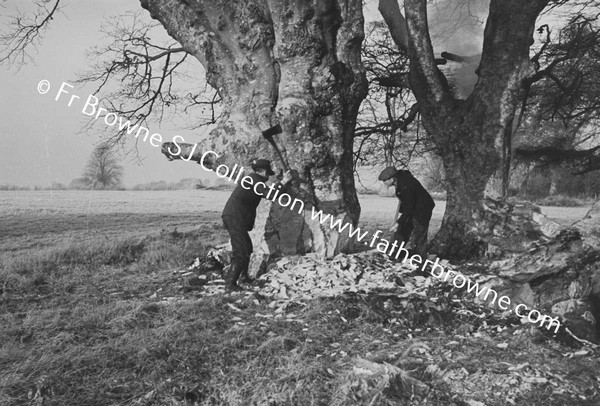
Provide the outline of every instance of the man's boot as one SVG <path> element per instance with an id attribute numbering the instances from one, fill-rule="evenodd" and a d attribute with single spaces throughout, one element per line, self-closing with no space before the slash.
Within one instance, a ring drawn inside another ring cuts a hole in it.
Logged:
<path id="1" fill-rule="evenodd" d="M 230 266 L 230 268 L 226 276 L 225 283 L 225 289 L 226 293 L 229 293 L 243 290 L 237 285 L 237 281 L 242 271 L 243 265 L 237 261 L 233 261 Z"/>
<path id="2" fill-rule="evenodd" d="M 240 275 L 238 280 L 240 284 L 252 284 L 252 281 L 249 276 L 248 271 L 250 260 L 251 259 L 247 259 L 243 264 Z"/>

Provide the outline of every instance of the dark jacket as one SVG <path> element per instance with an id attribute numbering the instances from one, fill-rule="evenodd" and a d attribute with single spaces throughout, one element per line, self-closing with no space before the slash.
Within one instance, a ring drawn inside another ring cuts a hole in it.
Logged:
<path id="1" fill-rule="evenodd" d="M 395 176 L 396 180 L 396 196 L 401 200 L 400 210 L 401 216 L 397 223 L 402 224 L 410 219 L 414 218 L 421 223 L 428 223 L 431 218 L 432 212 L 435 205 L 433 198 L 431 196 L 416 178 L 407 170 L 398 170 Z"/>
<path id="2" fill-rule="evenodd" d="M 258 189 L 261 194 L 256 194 L 254 190 L 254 185 L 259 182 L 266 183 L 268 179 L 253 172 L 247 176 L 253 179 L 252 185 L 250 189 L 246 189 L 241 186 L 241 181 L 233 191 L 224 208 L 222 213 L 222 217 L 228 217 L 239 224 L 243 228 L 249 231 L 253 229 L 256 215 L 256 210 L 262 198 L 266 198 L 269 191 L 268 186 L 265 188 L 259 187 Z M 274 184 L 274 189 L 281 189 L 281 183 Z M 270 197 L 272 198 L 276 194 L 272 192 Z"/>

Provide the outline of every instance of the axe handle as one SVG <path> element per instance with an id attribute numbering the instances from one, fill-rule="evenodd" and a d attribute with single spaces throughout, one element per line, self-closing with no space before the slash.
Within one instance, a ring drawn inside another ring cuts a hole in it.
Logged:
<path id="1" fill-rule="evenodd" d="M 283 156 L 272 135 L 271 136 L 265 137 L 268 141 L 274 148 L 286 172 L 290 170 L 289 166 Z"/>

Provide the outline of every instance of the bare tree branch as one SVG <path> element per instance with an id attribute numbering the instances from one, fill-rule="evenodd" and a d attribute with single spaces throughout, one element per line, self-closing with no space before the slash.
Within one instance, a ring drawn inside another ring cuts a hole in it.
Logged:
<path id="1" fill-rule="evenodd" d="M 35 2 L 37 10 L 31 17 L 22 13 L 12 17 L 7 32 L 0 35 L 0 53 L 0 64 L 15 65 L 19 67 L 32 59 L 29 53 L 31 48 L 36 48 L 39 44 L 55 15 L 61 11 L 60 0 L 56 0 L 53 2 L 39 0 Z"/>
<path id="2" fill-rule="evenodd" d="M 220 99 L 214 90 L 200 82 L 197 91 L 190 93 L 189 82 L 198 79 L 197 75 L 189 75 L 185 72 L 194 61 L 187 58 L 188 54 L 177 42 L 159 43 L 150 39 L 161 36 L 164 29 L 160 24 L 150 23 L 141 17 L 141 12 L 129 13 L 120 18 L 106 22 L 101 29 L 112 41 L 107 45 L 93 47 L 87 56 L 94 61 L 90 70 L 80 75 L 76 84 L 93 83 L 97 85 L 94 95 L 101 94 L 104 106 L 130 122 L 130 127 L 146 125 L 152 117 L 161 122 L 167 110 L 176 115 L 179 108 L 185 113 L 196 113 L 201 109 L 201 115 L 189 114 L 196 118 L 189 126 L 197 128 L 215 123 L 218 118 Z M 29 14 L 18 14 L 12 18 L 7 31 L 0 36 L 0 44 L 4 50 L 0 52 L 0 63 L 19 66 L 31 59 L 30 52 L 38 46 L 50 23 L 61 10 L 61 0 L 50 1 L 39 0 L 34 4 L 36 11 Z M 113 129 L 102 128 L 111 132 L 106 143 L 113 145 L 123 140 L 127 127 L 115 133 Z M 94 123 L 95 116 L 84 129 L 89 129 Z"/>
<path id="3" fill-rule="evenodd" d="M 380 164 L 382 160 L 389 165 L 400 163 L 404 165 L 409 162 L 412 152 L 417 149 L 422 150 L 422 145 L 416 142 L 414 122 L 418 116 L 418 108 L 408 86 L 407 72 L 408 68 L 407 54 L 397 49 L 386 25 L 381 22 L 375 22 L 366 27 L 366 37 L 363 43 L 362 59 L 365 67 L 370 89 L 369 97 L 363 101 L 354 134 L 355 138 L 354 165 L 365 165 Z M 397 78 L 405 76 L 406 86 L 394 86 L 388 87 L 385 78 Z"/>
<path id="4" fill-rule="evenodd" d="M 395 43 L 401 51 L 408 52 L 408 35 L 406 21 L 400 10 L 397 0 L 379 0 L 378 9 L 389 29 L 392 37 Z"/>
<path id="5" fill-rule="evenodd" d="M 194 93 L 189 92 L 189 82 L 198 78 L 189 76 L 184 72 L 196 61 L 187 59 L 189 55 L 177 42 L 157 43 L 150 38 L 156 37 L 156 30 L 162 30 L 160 24 L 146 22 L 140 17 L 140 13 L 129 13 L 122 18 L 109 22 L 101 28 L 112 41 L 105 46 L 92 48 L 88 56 L 97 61 L 90 70 L 79 77 L 76 83 L 97 83 L 95 94 L 102 93 L 104 102 L 108 104 L 113 112 L 130 121 L 132 126 L 147 126 L 152 117 L 162 122 L 166 111 L 176 114 L 179 107 L 183 113 L 188 113 L 197 108 L 202 110 L 199 119 L 190 125 L 194 128 L 214 124 L 218 118 L 219 113 L 216 107 L 221 101 L 214 89 L 205 86 Z M 111 133 L 109 139 L 113 144 L 123 141 L 128 129 L 125 127 L 116 133 Z M 210 107 L 209 115 L 203 110 L 206 106 Z M 113 83 L 122 83 L 116 90 Z M 88 124 L 93 125 L 93 120 Z"/>
<path id="6" fill-rule="evenodd" d="M 409 46 L 411 65 L 411 79 L 413 82 L 413 91 L 418 100 L 422 103 L 432 97 L 431 102 L 440 102 L 445 99 L 451 99 L 448 86 L 444 76 L 439 70 L 435 59 L 427 22 L 427 2 L 423 0 L 405 0 L 405 9 L 407 25 L 410 40 Z"/>

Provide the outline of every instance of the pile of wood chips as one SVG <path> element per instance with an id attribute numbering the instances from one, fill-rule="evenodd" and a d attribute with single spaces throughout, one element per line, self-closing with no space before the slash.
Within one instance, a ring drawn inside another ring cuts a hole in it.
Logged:
<path id="1" fill-rule="evenodd" d="M 408 277 L 416 270 L 409 265 L 393 261 L 376 249 L 362 253 L 345 255 L 340 254 L 330 260 L 322 260 L 311 254 L 301 256 L 285 257 L 270 266 L 268 271 L 258 278 L 265 285 L 259 290 L 259 294 L 279 300 L 292 299 L 301 300 L 319 297 L 333 297 L 345 292 L 369 292 L 400 288 L 408 293 L 425 295 L 425 291 L 427 287 L 426 278 L 420 276 Z"/>

